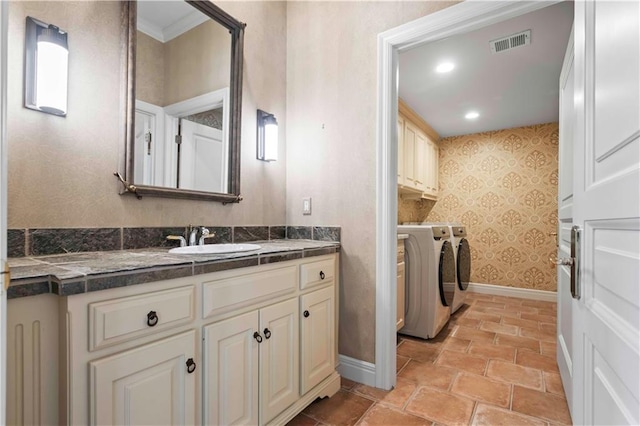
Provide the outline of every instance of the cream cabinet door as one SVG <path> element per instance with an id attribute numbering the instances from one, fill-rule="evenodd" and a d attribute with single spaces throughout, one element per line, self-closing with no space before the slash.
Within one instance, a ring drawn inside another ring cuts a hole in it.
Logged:
<path id="1" fill-rule="evenodd" d="M 304 394 L 327 377 L 334 371 L 335 341 L 334 312 L 334 287 L 330 286 L 304 295 L 300 297 L 302 314 L 301 323 L 301 393 Z"/>
<path id="2" fill-rule="evenodd" d="M 400 116 L 398 117 L 397 126 L 398 156 L 397 161 L 397 168 L 398 184 L 403 186 L 404 182 L 404 119 Z"/>
<path id="3" fill-rule="evenodd" d="M 422 132 L 416 133 L 414 165 L 415 188 L 424 192 L 427 189 L 426 184 L 428 176 L 427 175 L 428 170 L 427 167 L 427 159 L 428 141 L 426 137 Z"/>
<path id="4" fill-rule="evenodd" d="M 404 123 L 404 153 L 404 165 L 403 169 L 404 173 L 404 185 L 415 187 L 415 163 L 414 158 L 416 154 L 416 136 L 418 131 L 410 122 L 406 121 Z"/>
<path id="5" fill-rule="evenodd" d="M 261 412 L 260 423 L 264 425 L 297 400 L 299 396 L 299 319 L 298 299 L 295 298 L 264 308 L 260 310 L 260 332 L 264 338 L 260 346 L 260 404 Z"/>
<path id="6" fill-rule="evenodd" d="M 439 148 L 437 144 L 430 140 L 428 140 L 426 150 L 425 165 L 426 169 L 425 173 L 426 177 L 425 186 L 425 194 L 430 198 L 436 198 L 438 193 L 438 164 Z"/>
<path id="7" fill-rule="evenodd" d="M 264 341 L 261 333 L 257 334 L 259 325 L 258 312 L 255 311 L 204 327 L 204 366 L 203 400 L 204 412 L 203 424 L 214 425 L 248 424 L 253 425 L 258 423 L 258 379 L 259 341 Z"/>
<path id="8" fill-rule="evenodd" d="M 399 330 L 404 326 L 405 320 L 405 263 L 401 262 L 397 264 L 397 314 L 396 329 Z"/>
<path id="9" fill-rule="evenodd" d="M 196 377 L 199 373 L 197 367 L 196 346 L 195 331 L 190 331 L 128 351 L 90 362 L 90 423 L 96 425 L 190 425 L 195 424 Z"/>

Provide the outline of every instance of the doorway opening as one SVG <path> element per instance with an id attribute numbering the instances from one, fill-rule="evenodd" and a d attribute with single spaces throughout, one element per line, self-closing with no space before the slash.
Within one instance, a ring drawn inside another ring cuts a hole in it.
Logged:
<path id="1" fill-rule="evenodd" d="M 398 154 L 397 149 L 398 89 L 397 85 L 398 77 L 399 54 L 423 44 L 438 41 L 448 37 L 469 32 L 547 7 L 555 3 L 530 3 L 524 4 L 516 2 L 482 3 L 465 2 L 393 29 L 379 35 L 378 42 L 378 118 L 377 141 L 378 158 L 377 169 L 377 198 L 376 309 L 376 346 L 375 385 L 380 388 L 389 389 L 395 385 L 396 362 L 396 318 L 395 314 L 396 298 L 396 238 L 398 216 L 397 177 Z"/>

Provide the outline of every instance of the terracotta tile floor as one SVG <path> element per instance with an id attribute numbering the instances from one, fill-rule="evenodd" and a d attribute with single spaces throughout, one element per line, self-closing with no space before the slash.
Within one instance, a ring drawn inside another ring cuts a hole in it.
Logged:
<path id="1" fill-rule="evenodd" d="M 545 425 L 572 424 L 555 359 L 556 354 L 555 333 L 556 303 L 550 302 L 468 293 L 464 305 L 452 318 L 436 338 L 428 341 L 399 335 L 397 351 L 397 386 L 391 391 L 384 391 L 343 379 L 341 390 L 331 398 L 316 401 L 290 422 L 290 426 L 303 425 L 455 425 L 463 424 L 484 425 Z"/>

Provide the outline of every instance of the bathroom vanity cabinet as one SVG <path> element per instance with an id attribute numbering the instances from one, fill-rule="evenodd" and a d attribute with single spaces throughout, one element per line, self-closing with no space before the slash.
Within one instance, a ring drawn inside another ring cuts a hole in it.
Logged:
<path id="1" fill-rule="evenodd" d="M 15 299 L 20 308 L 9 312 L 9 328 L 49 321 L 57 316 L 58 324 L 48 331 L 57 333 L 56 339 L 48 338 L 54 352 L 58 348 L 57 365 L 49 365 L 58 372 L 39 385 L 47 388 L 43 394 L 30 383 L 25 384 L 37 394 L 45 395 L 47 411 L 38 407 L 34 412 L 58 418 L 35 419 L 34 423 L 61 424 L 284 424 L 318 397 L 331 396 L 340 389 L 340 377 L 337 372 L 337 346 L 338 254 L 329 254 L 160 281 L 63 297 L 50 295 L 35 296 L 34 309 L 24 309 L 31 298 Z M 26 362 L 17 355 L 9 358 L 9 371 L 15 362 Z M 15 388 L 21 377 L 10 377 L 9 389 Z M 20 413 L 12 412 L 10 419 L 19 422 Z"/>

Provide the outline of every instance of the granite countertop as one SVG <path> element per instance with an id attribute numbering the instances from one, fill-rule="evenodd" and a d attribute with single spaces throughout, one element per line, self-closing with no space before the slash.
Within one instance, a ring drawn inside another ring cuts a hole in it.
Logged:
<path id="1" fill-rule="evenodd" d="M 50 293 L 65 296 L 163 280 L 190 276 L 225 270 L 259 265 L 335 253 L 340 250 L 340 242 L 294 239 L 283 239 L 251 242 L 262 246 L 259 250 L 237 253 L 184 255 L 170 254 L 166 248 L 154 248 L 134 250 L 91 252 L 7 259 L 11 269 L 11 281 L 7 293 L 8 299 Z"/>

